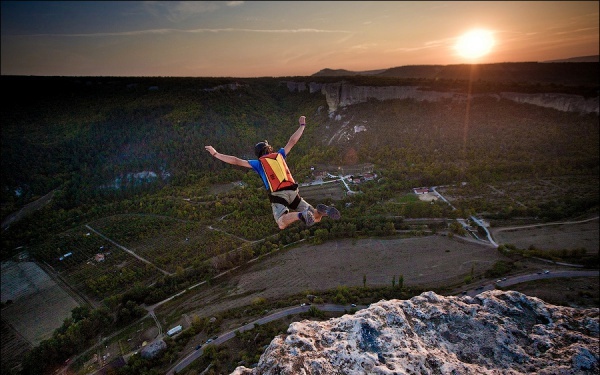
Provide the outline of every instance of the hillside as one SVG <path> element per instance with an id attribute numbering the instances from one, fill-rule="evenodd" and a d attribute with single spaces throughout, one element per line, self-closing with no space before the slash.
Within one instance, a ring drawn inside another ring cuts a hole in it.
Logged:
<path id="1" fill-rule="evenodd" d="M 598 174 L 598 115 L 570 111 L 568 105 L 561 111 L 500 96 L 507 88 L 504 83 L 486 84 L 486 90 L 494 95 L 474 97 L 467 108 L 464 98 L 448 100 L 442 96 L 465 88 L 465 82 L 457 81 L 453 87 L 449 81 L 423 81 L 418 84 L 433 91 L 416 90 L 427 95 L 442 95 L 440 100 L 425 101 L 415 97 L 370 99 L 354 89 L 386 90 L 390 77 L 361 77 L 363 86 L 336 83 L 330 79 L 316 80 L 317 92 L 306 88 L 313 83 L 313 77 L 292 77 L 267 79 L 64 77 L 1 77 L 4 88 L 13 93 L 2 108 L 2 221 L 29 203 L 53 191 L 51 204 L 41 211 L 40 219 L 56 210 L 82 210 L 95 217 L 103 205 L 127 201 L 141 194 L 162 195 L 171 188 L 193 190 L 195 196 L 206 196 L 211 185 L 245 179 L 253 185 L 252 175 L 214 160 L 204 151 L 204 145 L 211 144 L 222 152 L 246 158 L 252 157 L 252 147 L 258 140 L 267 139 L 274 145 L 284 145 L 300 114 L 308 116 L 308 129 L 290 157 L 292 172 L 302 180 L 310 180 L 311 167 L 322 164 L 338 166 L 372 162 L 380 176 L 396 176 L 401 186 L 380 188 L 395 191 L 413 186 L 471 181 L 486 182 L 525 178 L 532 175 L 550 176 Z M 3 259 L 9 258 L 22 243 L 41 243 L 40 234 L 18 226 L 3 237 Z M 176 211 L 185 218 L 189 209 L 169 200 L 169 210 L 153 203 L 140 211 L 162 214 Z M 554 93 L 572 90 L 569 86 L 517 85 L 526 93 L 534 87 L 542 101 L 549 96 L 540 91 L 547 89 Z M 237 228 L 236 233 L 272 234 L 268 223 L 257 222 L 246 228 Z M 53 226 L 65 230 L 80 222 L 53 218 Z M 595 99 L 568 94 L 585 102 Z M 38 227 L 35 221 L 18 225 Z"/>
<path id="2" fill-rule="evenodd" d="M 585 101 L 597 98 L 597 86 L 571 86 L 555 84 L 478 82 L 473 88 L 489 94 L 464 98 L 468 81 L 400 79 L 374 76 L 349 77 L 290 77 L 257 79 L 140 77 L 1 77 L 3 88 L 12 93 L 1 110 L 2 132 L 2 260 L 31 259 L 49 270 L 86 303 L 56 334 L 58 338 L 30 351 L 28 373 L 40 374 L 39 367 L 59 366 L 120 329 L 125 330 L 112 345 L 133 354 L 135 340 L 151 339 L 180 319 L 193 327 L 178 341 L 169 341 L 168 354 L 153 365 L 166 369 L 194 334 L 210 335 L 219 328 L 198 315 L 207 301 L 184 296 L 190 310 L 175 300 L 149 313 L 149 308 L 203 282 L 217 288 L 209 295 L 227 305 L 238 290 L 215 282 L 216 277 L 251 262 L 264 267 L 263 257 L 303 244 L 314 255 L 315 245 L 337 240 L 377 246 L 380 237 L 421 238 L 429 245 L 436 243 L 428 238 L 468 236 L 458 220 L 476 215 L 498 227 L 508 223 L 538 223 L 592 217 L 598 213 L 599 134 L 597 113 L 576 110 L 570 104 L 558 108 L 496 95 L 510 89 L 517 94 L 562 94 Z M 221 163 L 208 155 L 203 146 L 211 144 L 220 152 L 250 159 L 253 145 L 261 139 L 282 147 L 296 128 L 299 115 L 307 115 L 307 130 L 287 160 L 297 181 L 316 184 L 302 187 L 313 202 L 333 204 L 342 211 L 342 220 L 308 228 L 298 225 L 279 231 L 272 218 L 268 200 L 254 172 Z M 597 253 L 574 247 L 574 241 L 563 248 L 505 248 L 515 263 L 531 254 L 597 268 Z M 430 95 L 457 93 L 451 98 L 424 101 L 414 97 L 355 97 L 355 87 L 385 90 L 391 83 L 397 87 L 416 87 Z M 470 270 L 457 269 L 452 284 L 500 269 L 502 275 L 509 266 L 489 256 Z M 420 200 L 412 189 L 421 186 L 439 186 L 453 203 Z M 255 290 L 246 290 L 242 307 L 260 316 L 266 303 Z M 375 180 L 338 176 L 364 163 L 378 176 Z M 372 270 L 378 288 L 399 277 L 395 268 L 385 277 Z M 351 282 L 359 285 L 366 273 L 357 268 Z M 463 261 L 458 250 L 435 249 Z M 10 310 L 41 309 L 45 306 L 14 306 Z M 89 323 L 80 335 L 62 335 L 79 329 Z M 76 365 L 92 359 L 87 352 Z M 235 311 L 240 322 L 247 313 Z M 134 357 L 133 365 L 147 366 Z M 104 308 L 88 312 L 90 305 Z M 275 289 L 268 285 L 259 291 Z M 295 295 L 288 302 L 297 304 Z"/>
<path id="3" fill-rule="evenodd" d="M 258 140 L 268 138 L 272 144 L 284 144 L 299 114 L 306 114 L 311 122 L 305 135 L 295 150 L 296 155 L 309 157 L 296 167 L 305 170 L 313 163 L 318 163 L 330 158 L 316 155 L 324 151 L 336 152 L 336 145 L 322 139 L 322 131 L 338 125 L 323 109 L 335 110 L 338 105 L 354 104 L 359 101 L 339 96 L 337 105 L 330 91 L 289 91 L 286 79 L 128 78 L 2 77 L 3 86 L 12 93 L 2 110 L 2 151 L 3 197 L 2 219 L 34 198 L 42 196 L 59 187 L 66 188 L 81 199 L 90 194 L 97 195 L 101 186 L 138 187 L 152 179 L 158 187 L 165 183 L 188 183 L 209 171 L 222 170 L 224 166 L 206 157 L 203 145 L 208 142 L 225 152 L 243 157 L 252 157 L 252 146 Z M 404 118 L 402 107 L 411 102 L 386 101 L 362 106 L 359 113 L 385 127 L 392 125 L 396 118 Z M 486 92 L 534 92 L 573 93 L 568 86 L 525 84 L 509 87 L 504 83 L 486 85 Z M 593 87 L 581 95 L 593 101 L 594 90 L 597 99 L 598 64 L 583 64 L 580 69 L 571 69 L 571 74 Z M 462 81 L 433 81 L 421 81 L 419 91 L 451 93 L 456 90 L 463 92 L 467 85 Z M 440 113 L 428 121 L 433 127 L 461 121 L 464 117 L 464 104 L 458 101 L 450 112 Z M 546 75 L 545 67 L 555 64 L 515 64 L 528 69 L 515 74 Z M 368 77 L 361 87 L 390 85 L 389 77 Z M 448 139 L 459 133 L 457 129 L 434 137 L 447 146 L 458 144 Z M 485 67 L 491 72 L 511 74 L 512 64 Z M 482 100 L 472 110 L 493 108 L 496 104 Z M 379 132 L 364 132 L 360 135 L 371 144 Z M 333 148 L 319 152 L 309 145 L 326 143 Z M 401 68 L 434 72 L 439 66 Z M 330 85 L 334 91 L 340 81 L 323 80 L 319 84 Z M 145 181 L 134 175 L 145 171 L 153 172 Z M 521 110 L 527 112 L 527 106 L 516 106 L 504 115 Z M 372 94 L 348 91 L 347 95 L 368 97 Z M 393 114 L 379 115 L 380 107 L 389 112 L 394 107 Z M 588 122 L 586 118 L 574 118 L 573 122 Z M 399 132 L 386 138 L 393 143 Z M 464 66 L 453 66 L 454 71 L 459 73 Z M 428 147 L 421 143 L 419 152 L 423 153 Z M 371 161 L 360 155 L 358 162 Z M 445 108 L 434 103 L 431 108 Z M 542 116 L 553 116 L 551 110 Z M 335 163 L 344 162 L 334 156 Z M 309 82 L 306 77 L 298 80 Z"/>

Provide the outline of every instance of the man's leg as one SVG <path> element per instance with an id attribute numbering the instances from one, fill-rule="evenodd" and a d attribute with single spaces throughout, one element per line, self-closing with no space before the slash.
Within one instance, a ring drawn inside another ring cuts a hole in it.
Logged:
<path id="1" fill-rule="evenodd" d="M 311 219 L 311 223 L 307 223 L 308 226 L 310 226 L 317 223 L 321 221 L 323 214 L 319 212 L 311 205 L 302 198 L 298 206 L 295 210 L 302 213 L 307 213 L 307 215 L 312 216 Z"/>
<path id="2" fill-rule="evenodd" d="M 280 229 L 284 229 L 288 226 L 296 221 L 301 220 L 299 215 L 303 214 L 302 213 L 296 212 L 289 212 L 280 216 L 278 220 L 277 219 L 277 223 Z"/>
<path id="3" fill-rule="evenodd" d="M 289 216 L 289 210 L 286 206 L 279 203 L 271 203 L 272 211 L 275 220 L 280 229 L 284 229 L 295 221 Z"/>
<path id="4" fill-rule="evenodd" d="M 291 224 L 299 220 L 303 221 L 307 226 L 313 225 L 316 221 L 313 213 L 316 212 L 312 207 L 304 202 L 306 206 L 299 212 L 290 212 L 286 206 L 279 203 L 271 203 L 274 218 L 280 230 L 281 229 L 285 229 Z"/>

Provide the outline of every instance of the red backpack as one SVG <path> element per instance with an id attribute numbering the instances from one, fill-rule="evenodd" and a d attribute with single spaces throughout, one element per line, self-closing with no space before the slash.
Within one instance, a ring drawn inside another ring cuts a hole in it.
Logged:
<path id="1" fill-rule="evenodd" d="M 280 153 L 270 153 L 260 157 L 259 160 L 265 172 L 269 186 L 270 191 L 273 192 L 283 190 L 295 190 L 298 186 L 295 182 L 283 157 Z"/>

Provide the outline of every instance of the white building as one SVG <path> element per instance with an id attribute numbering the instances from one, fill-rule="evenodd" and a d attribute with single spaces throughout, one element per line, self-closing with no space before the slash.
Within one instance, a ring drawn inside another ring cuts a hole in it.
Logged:
<path id="1" fill-rule="evenodd" d="M 183 326 L 179 325 L 178 326 L 171 328 L 167 333 L 168 336 L 172 336 L 182 331 L 182 327 Z"/>

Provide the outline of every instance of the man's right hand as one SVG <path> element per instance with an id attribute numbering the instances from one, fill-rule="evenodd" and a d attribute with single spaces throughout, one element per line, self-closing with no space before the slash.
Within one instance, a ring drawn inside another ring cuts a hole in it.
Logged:
<path id="1" fill-rule="evenodd" d="M 304 116 L 300 116 L 299 121 L 300 126 L 305 126 L 306 122 L 306 117 Z"/>
<path id="2" fill-rule="evenodd" d="M 217 153 L 215 149 L 212 146 L 208 145 L 210 146 L 205 146 L 205 149 L 212 155 L 210 156 L 214 156 Z"/>

